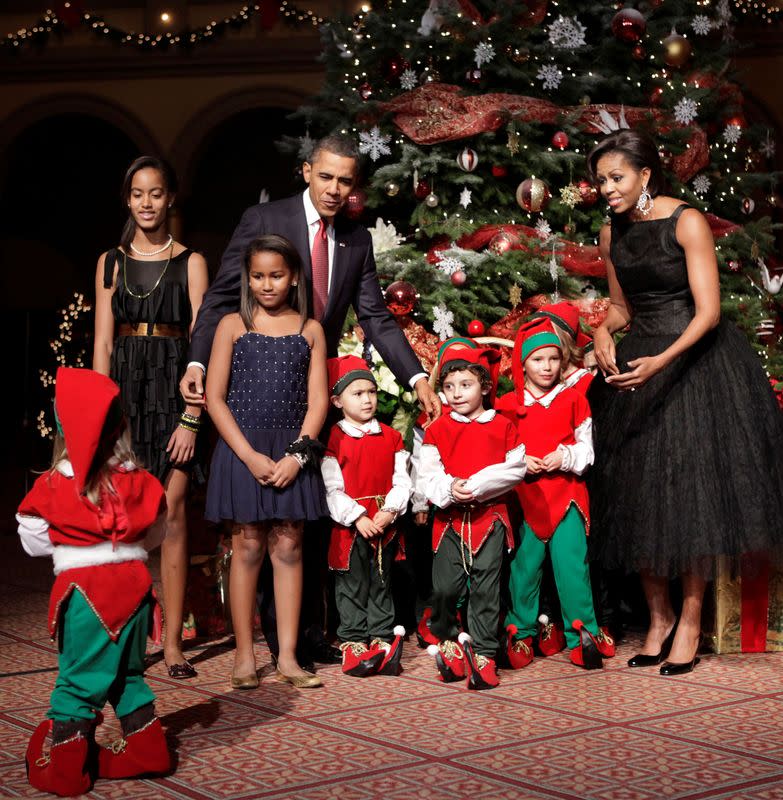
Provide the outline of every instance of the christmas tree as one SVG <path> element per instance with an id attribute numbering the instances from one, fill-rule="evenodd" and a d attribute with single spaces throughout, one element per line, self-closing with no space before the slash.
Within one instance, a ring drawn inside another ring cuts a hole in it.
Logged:
<path id="1" fill-rule="evenodd" d="M 587 178 L 585 155 L 604 133 L 628 125 L 648 130 L 659 145 L 671 193 L 706 213 L 716 238 L 724 312 L 746 332 L 772 377 L 783 377 L 782 320 L 771 214 L 779 202 L 771 166 L 775 144 L 768 129 L 746 118 L 741 90 L 733 77 L 731 55 L 738 44 L 729 0 L 649 0 L 635 4 L 505 0 L 484 3 L 470 0 L 388 0 L 386 5 L 324 26 L 323 41 L 327 78 L 321 93 L 299 112 L 308 133 L 286 145 L 304 159 L 314 137 L 338 131 L 355 136 L 369 165 L 366 186 L 350 196 L 348 212 L 372 226 L 379 272 L 386 284 L 396 281 L 387 298 L 421 355 L 452 333 L 494 334 L 508 339 L 529 310 L 554 295 L 578 301 L 586 324 L 598 325 L 606 308 L 603 264 L 595 244 L 607 210 Z M 410 318 L 415 292 L 419 303 Z"/>

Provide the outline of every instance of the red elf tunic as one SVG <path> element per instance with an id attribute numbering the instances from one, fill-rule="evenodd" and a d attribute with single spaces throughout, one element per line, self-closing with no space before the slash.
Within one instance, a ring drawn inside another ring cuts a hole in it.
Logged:
<path id="1" fill-rule="evenodd" d="M 63 462 L 57 469 L 39 477 L 19 507 L 20 534 L 39 524 L 38 535 L 48 527 L 48 537 L 52 544 L 56 578 L 50 597 L 48 623 L 50 635 L 55 636 L 63 603 L 75 588 L 80 590 L 110 637 L 115 641 L 125 625 L 152 589 L 152 580 L 146 565 L 146 551 L 142 544 L 148 530 L 165 510 L 165 495 L 160 482 L 145 470 L 118 465 L 110 477 L 116 493 L 103 491 L 100 508 L 78 492 L 70 463 Z"/>
<path id="2" fill-rule="evenodd" d="M 436 448 L 446 474 L 451 477 L 467 479 L 487 467 L 504 464 L 509 454 L 520 446 L 521 442 L 512 424 L 492 410 L 482 412 L 478 418 L 470 420 L 452 412 L 437 419 L 425 432 L 422 449 L 429 445 Z M 513 547 L 513 537 L 505 496 L 501 495 L 493 499 L 464 505 L 454 504 L 436 510 L 432 538 L 433 552 L 437 552 L 444 534 L 452 527 L 475 556 L 498 520 L 505 526 L 508 545 Z M 523 464 L 524 448 L 520 451 Z"/>
<path id="3" fill-rule="evenodd" d="M 366 431 L 344 422 L 337 423 L 331 432 L 322 466 L 331 512 L 335 494 L 342 492 L 351 508 L 333 512 L 333 518 L 338 517 L 347 522 L 352 522 L 365 513 L 371 518 L 383 507 L 392 505 L 398 514 L 404 511 L 410 495 L 410 480 L 407 474 L 407 455 L 401 435 L 387 425 L 372 420 Z M 348 570 L 353 546 L 357 533 L 353 525 L 334 522 L 332 529 L 328 554 L 328 566 L 334 570 Z M 331 483 L 328 459 L 335 459 L 342 475 L 343 488 L 330 489 Z M 398 532 L 391 524 L 382 536 L 381 547 L 387 546 Z M 391 494 L 393 487 L 398 488 L 394 498 Z M 378 542 L 372 539 L 371 544 L 377 548 Z"/>
<path id="4" fill-rule="evenodd" d="M 579 475 L 592 463 L 592 420 L 588 402 L 582 393 L 559 383 L 543 397 L 534 397 L 529 391 L 525 391 L 523 404 L 517 403 L 515 411 L 503 410 L 504 415 L 515 422 L 520 437 L 525 443 L 528 455 L 540 458 L 560 448 L 564 455 L 563 469 L 554 473 L 528 474 L 517 490 L 527 523 L 539 539 L 546 541 L 550 539 L 572 504 L 576 506 L 584 521 L 588 534 L 590 522 L 587 486 Z M 514 398 L 513 393 L 503 398 Z"/>

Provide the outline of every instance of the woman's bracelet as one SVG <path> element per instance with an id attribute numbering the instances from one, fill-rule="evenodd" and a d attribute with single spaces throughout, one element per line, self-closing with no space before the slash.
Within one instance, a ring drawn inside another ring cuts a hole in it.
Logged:
<path id="1" fill-rule="evenodd" d="M 295 457 L 302 467 L 310 463 L 317 463 L 325 448 L 321 442 L 306 435 L 291 442 L 286 448 L 285 453 Z"/>
<path id="2" fill-rule="evenodd" d="M 179 423 L 179 427 L 194 433 L 198 435 L 202 422 L 200 418 L 185 412 L 183 412 L 180 417 Z"/>
<path id="3" fill-rule="evenodd" d="M 194 426 L 180 420 L 178 427 L 179 427 L 194 433 L 195 434 L 199 434 L 199 427 Z"/>

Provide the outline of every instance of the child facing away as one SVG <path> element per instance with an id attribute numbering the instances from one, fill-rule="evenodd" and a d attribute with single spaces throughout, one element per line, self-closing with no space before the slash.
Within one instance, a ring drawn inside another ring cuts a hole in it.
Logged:
<path id="1" fill-rule="evenodd" d="M 363 358 L 347 355 L 327 361 L 331 401 L 344 415 L 331 431 L 326 454 L 321 465 L 329 509 L 333 522 L 328 555 L 329 568 L 335 571 L 335 598 L 340 621 L 337 632 L 342 652 L 342 672 L 359 678 L 375 674 L 397 675 L 401 672 L 402 639 L 406 630 L 401 626 L 394 627 L 395 610 L 392 596 L 391 577 L 396 541 L 395 519 L 406 510 L 412 489 L 408 468 L 409 457 L 399 433 L 376 419 L 377 401 L 376 381 Z"/>
<path id="2" fill-rule="evenodd" d="M 527 447 L 527 476 L 517 489 L 524 516 L 519 544 L 510 567 L 510 608 L 506 620 L 508 634 L 507 654 L 511 667 L 518 670 L 533 660 L 532 637 L 536 634 L 542 566 L 549 547 L 571 663 L 588 669 L 601 668 L 603 656 L 614 655 L 599 632 L 594 613 L 589 570 L 586 560 L 586 535 L 589 529 L 589 503 L 586 485 L 581 476 L 593 462 L 592 423 L 589 405 L 582 392 L 566 386 L 561 377 L 563 355 L 560 341 L 549 319 L 536 319 L 520 328 L 515 341 L 512 366 L 515 386 L 516 409 L 506 412 Z"/>
<path id="3" fill-rule="evenodd" d="M 56 577 L 50 598 L 48 625 L 51 638 L 58 636 L 58 674 L 46 720 L 36 728 L 27 747 L 26 762 L 29 782 L 36 789 L 66 797 L 90 791 L 95 777 L 95 728 L 103 720 L 100 711 L 109 701 L 122 725 L 122 738 L 110 748 L 101 747 L 97 754 L 97 777 L 110 779 L 169 772 L 171 763 L 162 727 L 153 710 L 154 694 L 144 680 L 145 641 L 154 618 L 159 636 L 160 614 L 153 592 L 151 576 L 146 566 L 147 550 L 161 544 L 165 522 L 165 494 L 159 481 L 134 463 L 129 434 L 119 401 L 119 388 L 109 378 L 91 370 L 60 367 L 56 374 L 55 409 L 58 431 L 51 471 L 39 477 L 20 505 L 17 516 L 23 547 L 32 556 L 52 555 Z M 43 750 L 48 733 L 52 734 L 48 753 Z"/>
<path id="4" fill-rule="evenodd" d="M 258 574 L 267 551 L 272 564 L 279 644 L 275 678 L 303 689 L 322 685 L 319 677 L 300 668 L 295 656 L 302 592 L 302 538 L 304 521 L 329 515 L 317 462 L 321 447 L 317 439 L 328 409 L 325 339 L 319 322 L 307 318 L 307 298 L 299 256 L 293 245 L 283 237 L 268 234 L 251 242 L 245 254 L 242 276 L 240 312 L 224 316 L 217 328 L 207 374 L 206 393 L 211 417 L 221 437 L 213 454 L 206 500 L 206 519 L 233 523 L 233 551 L 230 578 L 230 602 L 237 649 L 230 684 L 237 689 L 253 689 L 259 685 L 253 646 L 253 622 Z"/>
<path id="5" fill-rule="evenodd" d="M 498 685 L 496 663 L 500 598 L 499 581 L 505 545 L 512 546 L 508 509 L 502 495 L 520 482 L 526 472 L 525 449 L 512 423 L 484 405 L 491 392 L 490 364 L 500 356 L 492 349 L 446 348 L 439 357 L 440 382 L 450 409 L 426 430 L 421 449 L 417 488 L 436 508 L 433 529 L 433 607 L 429 632 L 439 640 L 427 649 L 434 656 L 441 680 L 448 682 L 468 677 L 468 689 L 488 689 Z M 469 580 L 470 592 L 466 611 L 470 635 L 458 632 L 456 609 L 459 598 L 464 594 Z"/>

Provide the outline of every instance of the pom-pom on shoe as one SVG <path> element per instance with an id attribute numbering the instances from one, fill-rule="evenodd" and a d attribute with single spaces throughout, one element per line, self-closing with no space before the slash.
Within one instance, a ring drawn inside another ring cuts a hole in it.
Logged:
<path id="1" fill-rule="evenodd" d="M 100 778 L 117 779 L 136 777 L 143 775 L 160 775 L 169 772 L 171 768 L 171 759 L 162 726 L 158 718 L 154 717 L 141 728 L 126 734 L 107 748 L 102 746 L 99 751 L 98 774 Z"/>
<path id="2" fill-rule="evenodd" d="M 515 670 L 522 669 L 528 665 L 533 661 L 534 655 L 532 647 L 532 637 L 527 637 L 520 639 L 515 638 L 517 631 L 516 625 L 508 625 L 506 629 L 508 634 L 506 652 L 508 662 L 510 667 Z"/>
<path id="3" fill-rule="evenodd" d="M 613 658 L 616 654 L 616 646 L 615 641 L 606 626 L 600 626 L 598 634 L 595 638 L 598 649 L 603 658 Z"/>
<path id="4" fill-rule="evenodd" d="M 393 630 L 394 636 L 394 640 L 390 643 L 380 639 L 374 639 L 371 643 L 370 649 L 383 652 L 384 656 L 376 674 L 398 676 L 402 671 L 401 660 L 403 649 L 403 638 L 405 635 L 405 627 L 398 625 Z"/>
<path id="5" fill-rule="evenodd" d="M 44 752 L 45 739 L 56 723 L 52 720 L 45 720 L 35 730 L 28 744 L 25 758 L 28 780 L 31 786 L 40 791 L 67 797 L 78 795 L 88 792 L 93 784 L 90 766 L 90 752 L 93 741 L 92 734 L 79 730 L 64 740 L 51 743 L 48 753 Z"/>
<path id="6" fill-rule="evenodd" d="M 591 634 L 587 630 L 581 620 L 574 620 L 572 624 L 575 630 L 579 632 L 580 638 L 580 642 L 579 646 L 571 650 L 569 656 L 572 663 L 585 669 L 589 670 L 602 668 L 603 664 L 601 655 L 595 637 Z"/>
<path id="7" fill-rule="evenodd" d="M 473 649 L 472 638 L 464 632 L 459 635 L 459 641 L 464 647 L 468 673 L 468 678 L 466 688 L 470 690 L 484 690 L 497 687 L 499 683 L 496 664 L 494 659 L 475 653 Z"/>
<path id="8" fill-rule="evenodd" d="M 430 655 L 434 656 L 440 679 L 444 682 L 452 682 L 464 679 L 466 675 L 465 653 L 458 643 L 451 640 L 445 640 L 437 644 L 432 644 L 426 649 Z"/>
<path id="9" fill-rule="evenodd" d="M 429 645 L 437 645 L 439 641 L 430 630 L 430 624 L 432 612 L 432 608 L 427 606 L 424 610 L 418 624 L 416 634 L 418 646 L 423 649 L 427 649 Z"/>
<path id="10" fill-rule="evenodd" d="M 540 625 L 538 637 L 538 649 L 541 655 L 547 657 L 552 656 L 562 651 L 566 646 L 564 630 L 561 624 L 550 622 L 549 617 L 545 614 L 541 614 L 538 619 Z"/>
<path id="11" fill-rule="evenodd" d="M 344 642 L 339 646 L 342 653 L 342 672 L 353 677 L 366 677 L 376 674 L 385 656 L 385 651 L 376 649 L 371 650 L 363 642 Z"/>

